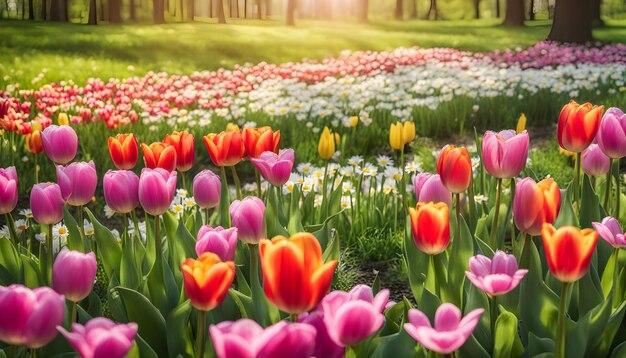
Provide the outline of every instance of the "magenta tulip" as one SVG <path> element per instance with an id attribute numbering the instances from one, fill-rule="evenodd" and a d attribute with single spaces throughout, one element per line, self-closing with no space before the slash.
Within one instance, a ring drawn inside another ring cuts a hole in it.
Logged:
<path id="1" fill-rule="evenodd" d="M 65 248 L 56 257 L 53 267 L 53 289 L 60 294 L 64 295 L 65 298 L 73 302 L 79 302 L 88 296 L 92 289 L 96 275 L 97 267 L 96 258 L 94 253 L 90 252 L 86 254 L 79 251 L 71 251 Z"/>
<path id="2" fill-rule="evenodd" d="M 152 215 L 162 215 L 167 211 L 175 195 L 176 187 L 177 175 L 176 171 L 169 172 L 163 169 L 159 168 L 152 169 L 144 168 L 141 173 L 138 189 L 138 197 L 142 207 L 147 212 Z"/>
<path id="3" fill-rule="evenodd" d="M 102 317 L 98 317 L 90 320 L 84 325 L 73 323 L 71 332 L 66 330 L 62 326 L 57 327 L 59 332 L 63 335 L 74 349 L 80 354 L 82 358 L 124 358 L 131 348 L 138 328 L 136 323 L 117 324 L 109 319 Z"/>
<path id="4" fill-rule="evenodd" d="M 193 194 L 197 205 L 202 208 L 209 209 L 217 207 L 220 201 L 221 187 L 221 181 L 219 177 L 210 170 L 203 170 L 194 177 L 193 184 Z"/>
<path id="5" fill-rule="evenodd" d="M 30 196 L 30 205 L 33 217 L 37 223 L 45 225 L 51 225 L 56 224 L 63 219 L 64 211 L 63 213 L 64 200 L 61 191 L 61 189 L 58 184 L 47 182 L 49 183 L 40 183 L 33 186 Z"/>
<path id="6" fill-rule="evenodd" d="M 611 163 L 611 159 L 601 150 L 598 144 L 592 144 L 582 152 L 582 168 L 585 173 L 590 176 L 597 177 L 603 176 L 609 171 Z"/>
<path id="7" fill-rule="evenodd" d="M 281 321 L 264 329 L 255 321 L 248 319 L 241 319 L 235 322 L 227 321 L 210 326 L 210 334 L 216 354 L 218 358 L 272 358 L 276 357 L 307 358 L 311 357 L 315 346 L 316 331 L 314 327 L 308 324 L 300 323 L 289 323 L 285 321 Z"/>
<path id="8" fill-rule="evenodd" d="M 17 173 L 15 167 L 12 166 L 5 169 L 0 168 L 0 214 L 7 214 L 13 211 L 17 205 L 18 197 L 18 178 Z"/>
<path id="9" fill-rule="evenodd" d="M 210 252 L 214 253 L 220 257 L 221 261 L 233 261 L 235 256 L 235 252 L 237 244 L 237 228 L 233 228 L 225 229 L 220 226 L 213 228 L 208 225 L 203 225 L 199 231 L 197 238 L 197 242 L 195 247 L 198 257 L 206 252 Z"/>
<path id="10" fill-rule="evenodd" d="M 452 195 L 443 184 L 439 175 L 438 174 L 420 173 L 413 178 L 414 188 L 417 202 L 443 202 L 451 207 Z"/>
<path id="11" fill-rule="evenodd" d="M 139 185 L 139 177 L 133 172 L 129 170 L 110 170 L 104 175 L 103 182 L 103 188 L 105 201 L 111 210 L 120 213 L 129 213 L 135 209 L 139 203 L 138 191 Z"/>
<path id="12" fill-rule="evenodd" d="M 527 131 L 517 134 L 512 130 L 505 130 L 500 132 L 496 132 L 488 131 L 484 134 L 482 148 L 482 158 L 486 171 L 492 176 L 502 179 L 510 179 L 518 176 L 524 168 L 528 157 L 529 137 Z"/>
<path id="13" fill-rule="evenodd" d="M 592 225 L 593 227 L 599 235 L 601 237 L 609 244 L 615 248 L 626 248 L 626 238 L 622 230 L 618 221 L 613 217 L 607 216 L 600 222 L 593 222 Z"/>
<path id="14" fill-rule="evenodd" d="M 250 158 L 250 159 L 254 165 L 261 174 L 263 178 L 276 187 L 280 187 L 288 181 L 293 167 L 295 158 L 293 149 L 292 148 L 280 150 L 279 154 L 269 151 L 265 151 L 257 158 Z"/>
<path id="15" fill-rule="evenodd" d="M 56 166 L 57 181 L 61 189 L 63 197 L 70 206 L 83 206 L 90 202 L 95 193 L 98 178 L 94 162 L 90 161 L 89 163 L 81 162 L 74 162 L 64 167 L 60 165 Z"/>
<path id="16" fill-rule="evenodd" d="M 242 242 L 250 244 L 257 244 L 260 240 L 265 238 L 264 216 L 265 210 L 265 205 L 260 199 L 254 196 L 250 196 L 240 200 L 236 200 L 232 202 L 229 209 L 232 222 L 232 226 L 238 228 L 238 237 Z"/>
<path id="17" fill-rule="evenodd" d="M 466 316 L 461 319 L 461 312 L 455 305 L 448 303 L 443 303 L 436 311 L 434 323 L 434 327 L 432 327 L 428 318 L 425 314 L 417 309 L 410 309 L 408 315 L 409 323 L 404 323 L 404 329 L 409 335 L 426 348 L 440 354 L 449 354 L 461 347 L 467 340 L 475 328 L 484 310 L 480 308 L 469 312 Z"/>
<path id="18" fill-rule="evenodd" d="M 612 107 L 605 112 L 600 124 L 596 139 L 598 145 L 607 156 L 613 159 L 618 159 L 626 156 L 626 115 L 619 108 Z"/>
<path id="19" fill-rule="evenodd" d="M 492 259 L 482 255 L 477 255 L 470 258 L 469 263 L 470 271 L 466 271 L 467 278 L 478 288 L 490 296 L 493 297 L 507 293 L 517 287 L 528 271 L 525 269 L 518 269 L 518 265 L 515 256 L 507 254 L 504 251 L 497 250 Z"/>
<path id="20" fill-rule="evenodd" d="M 298 316 L 298 322 L 308 324 L 314 327 L 317 330 L 315 348 L 312 357 L 336 358 L 344 357 L 345 347 L 336 344 L 329 335 L 328 330 L 324 321 L 324 314 L 319 306 L 318 309 L 311 312 L 307 312 L 303 313 Z"/>
<path id="21" fill-rule="evenodd" d="M 78 147 L 78 139 L 76 133 L 72 127 L 65 125 L 60 126 L 54 125 L 50 125 L 42 131 L 41 136 L 45 152 L 51 161 L 57 164 L 66 164 L 73 160 L 76 155 Z"/>
<path id="22" fill-rule="evenodd" d="M 42 347 L 52 341 L 57 334 L 56 327 L 64 322 L 65 314 L 65 303 L 64 298 L 49 287 L 40 287 L 32 290 L 22 285 L 15 284 L 8 287 L 0 286 L 0 341 L 13 345 L 23 345 L 34 349 Z"/>

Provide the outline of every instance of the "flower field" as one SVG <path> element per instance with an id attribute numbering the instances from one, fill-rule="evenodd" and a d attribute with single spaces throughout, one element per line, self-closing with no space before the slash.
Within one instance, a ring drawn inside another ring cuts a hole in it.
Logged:
<path id="1" fill-rule="evenodd" d="M 543 42 L 526 49 L 473 53 L 449 49 L 402 48 L 386 52 L 347 52 L 336 58 L 278 65 L 264 63 L 183 75 L 156 73 L 124 79 L 91 79 L 83 86 L 67 81 L 24 90 L 16 83 L 0 94 L 1 151 L 0 205 L 0 351 L 6 357 L 216 357 L 520 357 L 620 357 L 626 355 L 626 266 L 621 161 L 626 150 L 626 45 L 574 46 Z M 389 269 L 355 277 L 353 260 Z M 560 162 L 565 173 L 546 172 L 546 162 Z M 535 132 L 540 140 L 556 140 L 560 148 L 533 144 Z"/>

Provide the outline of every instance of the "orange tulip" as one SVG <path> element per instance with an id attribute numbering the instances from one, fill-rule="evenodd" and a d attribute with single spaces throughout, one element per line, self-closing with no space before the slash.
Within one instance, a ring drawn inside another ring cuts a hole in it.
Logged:
<path id="1" fill-rule="evenodd" d="M 218 166 L 233 166 L 240 162 L 245 157 L 245 148 L 241 133 L 239 130 L 232 130 L 219 133 L 212 133 L 203 137 L 204 142 L 209 153 L 211 159 L 214 164 Z"/>
<path id="2" fill-rule="evenodd" d="M 174 147 L 168 144 L 161 142 L 155 142 L 149 145 L 142 143 L 141 146 L 144 156 L 145 166 L 152 169 L 157 168 L 161 168 L 171 172 L 176 169 L 176 151 Z"/>
<path id="3" fill-rule="evenodd" d="M 556 219 L 560 210 L 561 196 L 560 190 L 556 182 L 551 178 L 544 179 L 537 184 L 532 178 L 525 178 L 518 181 L 516 185 L 513 207 L 513 215 L 514 221 L 519 230 L 529 235 L 534 236 L 540 235 L 544 224 L 547 223 L 552 224 Z"/>
<path id="4" fill-rule="evenodd" d="M 40 130 L 36 130 L 31 133 L 32 134 L 27 134 L 25 138 L 25 146 L 28 151 L 35 154 L 38 154 L 44 151 L 44 149 Z"/>
<path id="5" fill-rule="evenodd" d="M 289 238 L 277 236 L 270 240 L 261 240 L 259 246 L 264 282 L 264 290 L 268 300 L 281 310 L 290 314 L 297 314 L 308 311 L 316 307 L 325 294 L 329 291 L 337 261 L 333 259 L 323 264 L 321 247 L 315 236 L 309 233 L 299 233 Z"/>
<path id="6" fill-rule="evenodd" d="M 556 230 L 551 224 L 545 223 L 542 229 L 542 239 L 545 253 L 549 269 L 554 277 L 563 282 L 573 282 L 578 280 L 584 276 L 589 269 L 591 258 L 595 248 L 598 237 L 598 233 L 590 229 L 585 229 L 581 230 L 575 227 L 570 226 L 562 227 Z"/>
<path id="7" fill-rule="evenodd" d="M 175 131 L 166 136 L 163 142 L 174 147 L 176 151 L 176 165 L 178 171 L 183 172 L 190 170 L 194 163 L 195 153 L 194 136 L 186 131 L 179 132 Z"/>
<path id="8" fill-rule="evenodd" d="M 414 241 L 417 247 L 423 252 L 430 255 L 438 254 L 445 251 L 450 241 L 450 227 L 448 206 L 442 202 L 437 203 L 429 202 L 430 203 L 419 202 L 415 209 L 409 208 L 412 231 Z"/>
<path id="9" fill-rule="evenodd" d="M 452 193 L 458 194 L 465 191 L 469 186 L 472 173 L 472 168 L 470 156 L 466 148 L 462 147 L 456 147 L 452 145 L 446 145 L 442 150 L 439 156 L 437 164 L 437 172 L 440 176 L 442 182 L 447 189 Z"/>
<path id="10" fill-rule="evenodd" d="M 278 149 L 280 140 L 280 131 L 273 132 L 273 130 L 268 126 L 257 128 L 245 128 L 243 131 L 243 139 L 248 157 L 253 158 L 258 158 L 263 152 L 268 151 L 278 153 Z"/>
<path id="11" fill-rule="evenodd" d="M 222 262 L 216 254 L 210 252 L 206 252 L 197 259 L 189 258 L 184 261 L 181 265 L 181 269 L 183 276 L 185 293 L 190 300 L 193 307 L 201 311 L 209 311 L 220 305 L 224 299 L 230 287 L 235 276 L 235 266 L 232 261 Z"/>
<path id="12" fill-rule="evenodd" d="M 557 130 L 558 141 L 561 148 L 571 152 L 580 153 L 590 145 L 595 137 L 599 127 L 603 112 L 604 106 L 595 106 L 587 102 L 581 105 L 572 100 L 562 108 L 559 116 Z"/>
<path id="13" fill-rule="evenodd" d="M 121 170 L 128 170 L 134 167 L 138 159 L 138 144 L 135 135 L 131 133 L 132 134 L 119 134 L 114 137 L 108 137 L 108 145 L 111 158 L 116 167 Z"/>

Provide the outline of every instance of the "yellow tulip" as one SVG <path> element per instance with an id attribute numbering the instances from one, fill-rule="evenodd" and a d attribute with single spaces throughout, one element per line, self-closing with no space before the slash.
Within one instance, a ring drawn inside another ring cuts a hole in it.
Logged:
<path id="1" fill-rule="evenodd" d="M 67 114 L 65 113 L 59 113 L 58 118 L 57 116 L 57 121 L 59 125 L 69 125 L 69 119 Z"/>
<path id="2" fill-rule="evenodd" d="M 336 137 L 330 131 L 328 127 L 325 127 L 321 134 L 318 146 L 318 152 L 321 158 L 325 160 L 330 160 L 335 152 L 335 145 Z"/>
<path id="3" fill-rule="evenodd" d="M 228 123 L 226 127 L 226 131 L 239 131 L 239 126 L 233 123 Z"/>
<path id="4" fill-rule="evenodd" d="M 357 116 L 353 116 L 349 118 L 349 123 L 351 127 L 356 127 L 358 125 L 359 119 Z"/>
<path id="5" fill-rule="evenodd" d="M 415 123 L 411 121 L 408 121 L 403 123 L 403 136 L 404 144 L 408 144 L 412 142 L 415 138 L 416 136 Z"/>
<path id="6" fill-rule="evenodd" d="M 335 144 L 338 145 L 341 143 L 341 139 L 340 134 L 335 132 L 334 134 Z"/>
<path id="7" fill-rule="evenodd" d="M 403 132 L 404 132 L 402 123 L 398 122 L 394 123 L 396 124 L 391 124 L 390 129 L 390 137 L 389 137 L 391 148 L 395 150 L 399 150 L 403 149 L 405 142 L 403 138 Z"/>
<path id="8" fill-rule="evenodd" d="M 524 113 L 522 113 L 519 118 L 517 123 L 516 130 L 517 134 L 518 134 L 522 133 L 525 129 L 526 128 L 526 124 L 527 118 Z"/>

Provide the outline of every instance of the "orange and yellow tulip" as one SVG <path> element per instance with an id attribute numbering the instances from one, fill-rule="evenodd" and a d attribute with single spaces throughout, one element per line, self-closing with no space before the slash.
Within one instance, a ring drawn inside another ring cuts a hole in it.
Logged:
<path id="1" fill-rule="evenodd" d="M 25 140 L 25 146 L 26 150 L 34 154 L 38 154 L 44 151 L 43 142 L 41 136 L 41 124 L 37 123 L 33 124 L 31 133 L 26 135 Z"/>
<path id="2" fill-rule="evenodd" d="M 176 169 L 176 151 L 174 147 L 168 144 L 161 142 L 155 142 L 149 145 L 142 143 L 141 146 L 144 156 L 145 166 L 152 169 L 157 168 L 161 168 L 171 172 Z"/>
<path id="3" fill-rule="evenodd" d="M 132 134 L 119 134 L 114 137 L 108 137 L 108 146 L 111 158 L 116 167 L 121 170 L 127 170 L 131 169 L 135 166 L 138 159 L 138 144 L 135 135 L 131 133 Z"/>
<path id="4" fill-rule="evenodd" d="M 469 186 L 472 174 L 472 166 L 469 154 L 466 148 L 462 147 L 456 147 L 452 145 L 447 145 L 442 149 L 437 162 L 437 172 L 440 176 L 441 180 L 444 185 L 451 193 L 458 194 L 465 191 Z"/>
<path id="5" fill-rule="evenodd" d="M 576 153 L 580 153 L 590 145 L 595 137 L 599 127 L 604 107 L 602 106 L 595 106 L 587 102 L 581 105 L 572 100 L 562 108 L 559 116 L 557 128 L 557 136 L 560 147 L 568 151 Z"/>
<path id="6" fill-rule="evenodd" d="M 540 235 L 544 224 L 547 223 L 552 224 L 556 219 L 560 210 L 561 196 L 560 190 L 558 184 L 551 178 L 544 179 L 537 184 L 532 178 L 525 178 L 517 181 L 513 206 L 513 215 L 514 221 L 519 230 L 529 235 L 534 236 Z"/>
<path id="7" fill-rule="evenodd" d="M 257 128 L 244 128 L 243 133 L 243 139 L 246 150 L 247 156 L 251 158 L 258 158 L 263 152 L 268 151 L 278 153 L 278 151 L 280 140 L 280 130 L 275 132 L 268 126 Z"/>
<path id="8" fill-rule="evenodd" d="M 542 229 L 542 240 L 549 269 L 553 276 L 561 282 L 575 282 L 584 276 L 589 269 L 591 258 L 597 243 L 598 233 L 591 229 L 585 229 L 581 230 L 572 226 L 567 226 L 556 229 L 551 224 L 545 223 Z"/>
<path id="9" fill-rule="evenodd" d="M 431 255 L 435 255 L 445 251 L 450 241 L 450 233 L 449 212 L 448 207 L 444 202 L 435 203 L 431 202 L 427 203 L 419 202 L 415 208 L 409 208 L 410 219 L 411 223 L 413 238 L 418 249 L 427 254 Z"/>
<path id="10" fill-rule="evenodd" d="M 179 172 L 185 172 L 191 169 L 193 165 L 195 157 L 195 151 L 194 136 L 186 131 L 179 132 L 175 131 L 166 136 L 163 142 L 174 147 L 176 152 L 176 167 Z"/>
<path id="11" fill-rule="evenodd" d="M 218 133 L 211 133 L 203 137 L 204 142 L 213 163 L 218 166 L 233 166 L 240 162 L 245 156 L 245 148 L 241 132 L 237 129 Z"/>
<path id="12" fill-rule="evenodd" d="M 184 261 L 181 265 L 181 269 L 183 276 L 185 293 L 190 300 L 193 307 L 201 311 L 209 311 L 220 305 L 224 299 L 230 287 L 235 276 L 235 266 L 232 261 L 222 262 L 216 254 L 210 252 L 206 252 L 197 259 L 189 258 Z"/>

